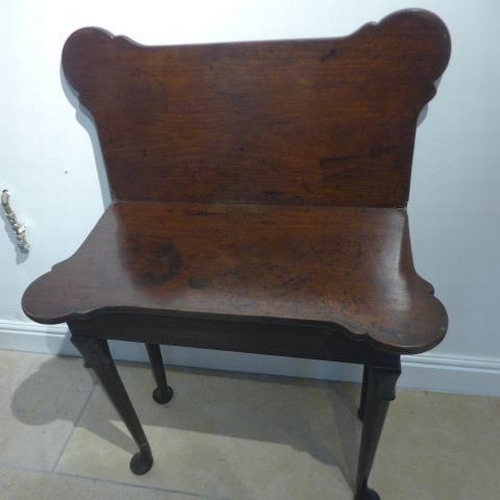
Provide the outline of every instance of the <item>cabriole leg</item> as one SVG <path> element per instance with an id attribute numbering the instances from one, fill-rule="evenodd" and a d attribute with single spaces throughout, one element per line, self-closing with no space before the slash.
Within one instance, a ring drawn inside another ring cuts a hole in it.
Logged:
<path id="1" fill-rule="evenodd" d="M 87 337 L 79 335 L 72 335 L 71 341 L 83 356 L 86 365 L 94 370 L 99 380 L 139 448 L 139 452 L 134 455 L 130 462 L 130 468 L 134 474 L 141 475 L 149 471 L 153 463 L 152 453 L 146 436 L 122 382 L 110 353 L 106 340 Z"/>
<path id="2" fill-rule="evenodd" d="M 363 426 L 359 456 L 358 465 L 355 500 L 376 500 L 380 498 L 377 493 L 368 488 L 368 480 L 376 452 L 389 404 L 395 397 L 395 388 L 397 380 L 401 372 L 399 358 L 393 366 L 370 366 L 366 367 L 366 386 L 362 413 L 363 421 Z"/>
<path id="3" fill-rule="evenodd" d="M 149 357 L 154 378 L 157 385 L 152 394 L 153 400 L 159 404 L 166 404 L 173 398 L 173 390 L 167 383 L 166 375 L 160 348 L 160 346 L 156 344 L 145 344 Z"/>

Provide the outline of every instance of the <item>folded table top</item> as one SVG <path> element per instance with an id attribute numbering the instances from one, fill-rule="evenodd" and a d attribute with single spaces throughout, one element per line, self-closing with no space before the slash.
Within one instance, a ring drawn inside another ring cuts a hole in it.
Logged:
<path id="1" fill-rule="evenodd" d="M 443 306 L 432 294 L 432 287 L 415 273 L 411 255 L 406 211 L 402 209 L 261 205 L 122 202 L 111 205 L 81 247 L 74 255 L 34 282 L 24 294 L 23 307 L 28 316 L 41 323 L 55 323 L 91 317 L 99 314 L 137 312 L 182 315 L 194 314 L 210 318 L 232 317 L 289 322 L 320 323 L 343 327 L 348 335 L 371 342 L 381 348 L 397 352 L 419 352 L 431 348 L 442 339 L 446 330 L 447 318 Z"/>
<path id="2" fill-rule="evenodd" d="M 63 50 L 62 65 L 65 76 L 96 126 L 113 202 L 78 251 L 27 288 L 22 304 L 27 316 L 43 324 L 82 320 L 105 314 L 152 314 L 220 320 L 228 318 L 267 324 L 320 325 L 394 353 L 415 353 L 433 348 L 445 335 L 447 318 L 441 303 L 433 297 L 431 286 L 417 275 L 412 264 L 406 211 L 417 117 L 435 92 L 434 82 L 443 73 L 450 55 L 449 33 L 440 19 L 425 10 L 405 10 L 366 25 L 348 37 L 311 40 L 247 42 L 148 47 L 97 28 L 83 28 L 69 37 Z"/>

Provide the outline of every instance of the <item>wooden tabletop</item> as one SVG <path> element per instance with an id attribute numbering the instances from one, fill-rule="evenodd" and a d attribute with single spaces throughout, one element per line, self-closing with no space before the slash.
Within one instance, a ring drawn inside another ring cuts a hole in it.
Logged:
<path id="1" fill-rule="evenodd" d="M 405 209 L 340 207 L 139 202 L 119 202 L 109 207 L 81 247 L 74 255 L 34 282 L 23 296 L 23 307 L 27 315 L 37 322 L 50 324 L 112 312 L 137 312 L 218 317 L 225 316 L 289 322 L 323 323 L 342 326 L 356 338 L 366 338 L 380 348 L 402 353 L 414 353 L 429 349 L 443 339 L 448 319 L 442 304 L 432 295 L 432 287 L 415 273 L 410 248 L 407 215 Z"/>
<path id="2" fill-rule="evenodd" d="M 432 287 L 417 275 L 412 264 L 406 210 L 417 116 L 436 91 L 434 83 L 444 70 L 450 55 L 450 35 L 441 20 L 428 11 L 410 10 L 395 13 L 348 36 L 337 38 L 148 47 L 97 28 L 78 29 L 66 42 L 61 63 L 66 78 L 96 125 L 113 202 L 77 253 L 32 284 L 25 293 L 22 306 L 29 317 L 41 323 L 56 323 L 111 313 L 141 313 L 220 320 L 227 318 L 257 322 L 323 326 L 396 353 L 425 351 L 436 345 L 445 335 L 447 320 L 442 304 L 432 296 Z"/>

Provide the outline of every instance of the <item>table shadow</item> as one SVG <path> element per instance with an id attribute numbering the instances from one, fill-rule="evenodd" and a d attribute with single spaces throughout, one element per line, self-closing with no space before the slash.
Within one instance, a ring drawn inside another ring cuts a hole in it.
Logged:
<path id="1" fill-rule="evenodd" d="M 175 392 L 174 401 L 160 408 L 150 396 L 154 383 L 148 366 L 140 363 L 118 363 L 118 368 L 143 426 L 162 426 L 174 429 L 282 444 L 307 453 L 322 463 L 339 468 L 348 484 L 354 487 L 361 425 L 356 415 L 360 389 L 359 384 L 229 372 L 190 368 L 168 367 L 167 372 Z M 58 382 L 59 392 L 50 389 L 54 377 L 65 377 L 57 358 L 51 358 L 17 387 L 11 402 L 11 409 L 16 418 L 27 425 L 40 426 L 59 420 L 68 418 L 64 408 L 64 393 L 74 391 L 74 378 Z M 99 397 L 96 393 L 97 384 L 83 404 L 76 426 L 82 427 L 131 454 L 136 452 L 137 448 L 131 437 L 114 424 L 120 419 L 110 403 L 98 418 L 85 418 L 85 412 L 94 398 Z M 82 361 L 80 370 L 83 378 L 88 370 L 98 384 L 93 371 L 84 369 Z M 33 407 L 33 392 L 38 391 L 37 405 Z M 161 444 L 152 442 L 153 450 Z"/>

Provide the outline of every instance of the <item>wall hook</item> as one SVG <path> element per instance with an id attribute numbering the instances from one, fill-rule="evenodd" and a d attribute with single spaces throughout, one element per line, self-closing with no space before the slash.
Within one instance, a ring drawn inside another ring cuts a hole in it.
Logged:
<path id="1" fill-rule="evenodd" d="M 29 253 L 30 246 L 26 239 L 26 228 L 24 224 L 18 221 L 17 217 L 11 207 L 9 202 L 10 194 L 8 190 L 4 189 L 1 195 L 1 203 L 5 213 L 6 217 L 9 222 L 18 242 L 18 246 L 22 252 Z"/>

